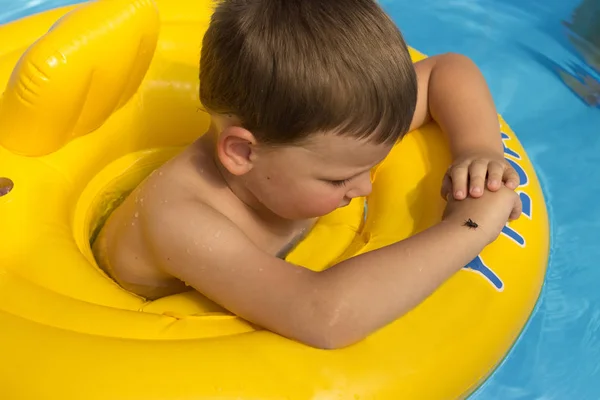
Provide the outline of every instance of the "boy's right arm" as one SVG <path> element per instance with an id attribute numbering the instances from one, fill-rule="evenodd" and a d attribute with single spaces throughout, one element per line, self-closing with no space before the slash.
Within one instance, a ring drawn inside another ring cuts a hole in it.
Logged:
<path id="1" fill-rule="evenodd" d="M 315 347 L 324 348 L 343 347 L 358 341 L 401 316 L 426 298 L 442 283 L 478 255 L 483 248 L 497 237 L 516 201 L 516 193 L 506 188 L 494 193 L 486 192 L 482 198 L 450 201 L 444 221 L 412 237 L 381 249 L 357 256 L 318 273 L 286 262 L 263 252 L 229 220 L 214 210 L 208 211 L 204 206 L 200 213 L 196 204 L 174 210 L 166 207 L 160 211 L 161 219 L 147 222 L 150 243 L 162 268 L 237 315 L 277 333 Z M 474 230 L 463 226 L 463 222 L 471 217 L 481 225 Z"/>

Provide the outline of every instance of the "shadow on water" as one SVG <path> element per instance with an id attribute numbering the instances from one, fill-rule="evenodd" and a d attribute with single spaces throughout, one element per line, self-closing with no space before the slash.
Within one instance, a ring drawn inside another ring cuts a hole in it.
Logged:
<path id="1" fill-rule="evenodd" d="M 600 0 L 582 0 L 572 11 L 570 17 L 564 18 L 568 4 L 564 4 L 559 7 L 550 1 L 546 2 L 537 1 L 523 2 L 513 4 L 492 2 L 497 7 L 504 10 L 506 15 L 513 15 L 533 23 L 539 31 L 551 38 L 568 52 L 571 61 L 557 62 L 547 57 L 547 49 L 534 48 L 525 44 L 529 39 L 517 41 L 516 45 L 557 76 L 573 93 L 585 102 L 588 106 L 600 108 Z"/>
<path id="2" fill-rule="evenodd" d="M 572 92 L 584 101 L 589 106 L 600 108 L 600 82 L 597 77 L 579 62 L 568 62 L 561 65 L 543 53 L 523 44 L 515 44 L 531 56 L 536 61 L 552 72 L 570 88 Z"/>
<path id="3" fill-rule="evenodd" d="M 572 63 L 565 68 L 558 68 L 559 76 L 567 86 L 590 106 L 600 108 L 600 0 L 585 0 L 573 11 L 571 19 L 562 22 L 567 31 L 566 36 L 579 58 L 580 63 Z"/>

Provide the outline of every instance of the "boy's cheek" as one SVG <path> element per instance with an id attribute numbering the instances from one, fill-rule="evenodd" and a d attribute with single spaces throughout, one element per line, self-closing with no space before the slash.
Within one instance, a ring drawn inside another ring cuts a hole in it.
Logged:
<path id="1" fill-rule="evenodd" d="M 327 214 L 333 211 L 343 205 L 343 199 L 338 196 L 328 196 L 323 195 L 319 196 L 316 196 L 311 199 L 306 199 L 306 205 L 307 211 L 316 216 L 322 216 Z"/>

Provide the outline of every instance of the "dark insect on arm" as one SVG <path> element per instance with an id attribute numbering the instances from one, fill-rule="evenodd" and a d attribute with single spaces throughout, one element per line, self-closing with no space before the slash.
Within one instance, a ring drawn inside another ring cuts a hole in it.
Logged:
<path id="1" fill-rule="evenodd" d="M 478 224 L 471 219 L 467 219 L 463 225 L 464 226 L 466 226 L 470 229 L 476 229 L 478 226 Z"/>

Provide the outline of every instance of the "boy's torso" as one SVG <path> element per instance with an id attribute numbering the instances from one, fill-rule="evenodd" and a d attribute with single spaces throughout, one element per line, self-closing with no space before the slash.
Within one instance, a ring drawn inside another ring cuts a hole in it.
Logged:
<path id="1" fill-rule="evenodd" d="M 262 250 L 277 257 L 284 258 L 306 235 L 315 221 L 307 221 L 297 224 L 292 228 L 282 230 L 280 225 L 275 227 L 262 220 L 234 195 L 217 169 L 208 145 L 199 140 L 178 156 L 151 174 L 124 202 L 109 218 L 94 244 L 94 253 L 99 266 L 110 276 L 125 289 L 144 297 L 152 299 L 186 291 L 186 284 L 162 271 L 153 255 L 146 236 L 145 224 L 148 218 L 154 218 L 150 211 L 153 202 L 159 202 L 175 209 L 183 202 L 196 202 L 199 208 L 208 207 L 222 214 L 236 224 L 238 228 Z M 162 232 L 161 235 L 172 235 L 176 232 Z M 154 237 L 153 241 L 160 241 L 161 237 Z M 196 229 L 204 229 L 201 225 Z M 229 243 L 230 247 L 236 243 Z"/>

